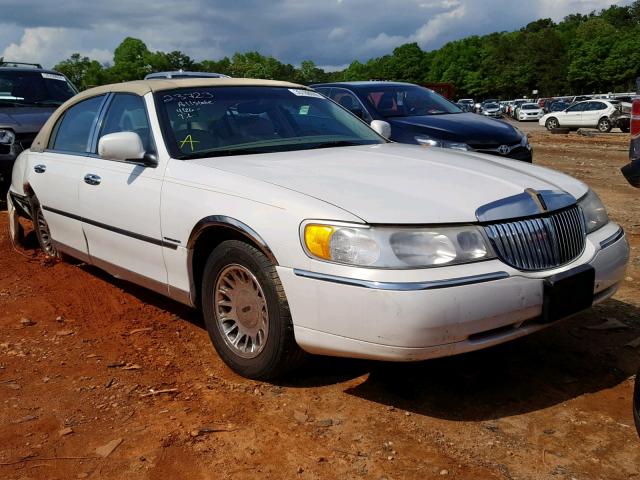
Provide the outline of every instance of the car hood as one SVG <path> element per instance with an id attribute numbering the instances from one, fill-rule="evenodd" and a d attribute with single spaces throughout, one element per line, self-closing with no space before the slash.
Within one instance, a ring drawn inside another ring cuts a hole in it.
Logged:
<path id="1" fill-rule="evenodd" d="M 413 129 L 417 134 L 422 133 L 441 139 L 463 142 L 472 145 L 499 145 L 504 144 L 511 145 L 521 140 L 521 134 L 512 126 L 505 122 L 470 113 L 461 113 L 457 114 L 449 114 L 405 117 L 393 117 L 385 119 L 392 125 L 392 133 L 394 126 Z"/>
<path id="2" fill-rule="evenodd" d="M 371 224 L 423 224 L 476 222 L 475 212 L 480 207 L 504 198 L 522 194 L 525 189 L 564 191 L 579 199 L 588 189 L 579 181 L 561 173 L 525 163 L 493 156 L 393 143 L 378 145 L 332 148 L 267 154 L 199 159 L 190 162 L 259 180 L 308 195 L 339 207 Z"/>
<path id="3" fill-rule="evenodd" d="M 55 107 L 26 107 L 4 108 L 0 107 L 0 128 L 9 128 L 18 133 L 32 133 L 36 134 L 55 110 Z"/>

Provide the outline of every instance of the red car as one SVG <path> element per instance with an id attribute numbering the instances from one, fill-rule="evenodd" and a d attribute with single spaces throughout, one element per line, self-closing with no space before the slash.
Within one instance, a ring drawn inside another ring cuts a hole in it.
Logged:
<path id="1" fill-rule="evenodd" d="M 640 77 L 637 81 L 637 96 L 633 99 L 630 125 L 631 137 L 629 156 L 631 162 L 622 168 L 622 172 L 631 185 L 640 189 Z M 633 416 L 638 433 L 640 436 L 640 369 L 636 374 L 633 405 Z"/>

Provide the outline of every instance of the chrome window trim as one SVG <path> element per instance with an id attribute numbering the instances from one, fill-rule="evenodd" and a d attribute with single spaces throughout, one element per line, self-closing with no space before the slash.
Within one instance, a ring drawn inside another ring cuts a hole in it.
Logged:
<path id="1" fill-rule="evenodd" d="M 293 270 L 295 275 L 300 277 L 340 284 L 367 288 L 371 289 L 393 291 L 420 291 L 456 287 L 499 280 L 511 277 L 507 272 L 502 271 L 465 277 L 419 282 L 382 282 L 330 275 L 298 269 Z"/>

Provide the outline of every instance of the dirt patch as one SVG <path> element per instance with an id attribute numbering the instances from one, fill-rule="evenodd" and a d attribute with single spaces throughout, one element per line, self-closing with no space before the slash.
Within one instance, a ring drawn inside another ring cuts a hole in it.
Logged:
<path id="1" fill-rule="evenodd" d="M 591 184 L 604 200 L 612 217 L 624 226 L 633 248 L 626 281 L 614 299 L 539 334 L 496 348 L 457 357 L 407 365 L 315 358 L 303 370 L 275 385 L 250 381 L 232 374 L 215 355 L 198 313 L 140 288 L 122 282 L 86 265 L 50 261 L 31 250 L 16 252 L 8 242 L 6 211 L 0 214 L 0 479 L 136 478 L 247 479 L 283 478 L 492 479 L 640 479 L 640 450 L 631 415 L 632 377 L 640 363 L 640 351 L 624 346 L 640 335 L 640 193 L 627 185 L 618 170 L 626 161 L 626 136 L 585 137 L 534 132 L 535 162 L 563 170 Z M 585 329 L 611 318 L 627 327 L 610 331 Z M 120 438 L 121 442 L 105 457 L 95 451 Z"/>

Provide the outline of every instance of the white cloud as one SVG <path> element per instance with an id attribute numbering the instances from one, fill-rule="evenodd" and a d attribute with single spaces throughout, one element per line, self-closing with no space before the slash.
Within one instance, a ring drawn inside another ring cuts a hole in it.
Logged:
<path id="1" fill-rule="evenodd" d="M 45 63 L 53 56 L 57 55 L 60 42 L 66 41 L 66 28 L 37 27 L 25 29 L 21 39 L 16 43 L 12 43 L 5 48 L 1 55 L 8 60 L 38 63 Z"/>
<path id="2" fill-rule="evenodd" d="M 151 2 L 133 2 L 129 0 L 113 0 L 97 3 L 79 0 L 0 0 L 3 5 L 3 15 L 0 21 L 0 54 L 17 61 L 36 61 L 51 66 L 75 52 L 103 61 L 110 61 L 115 47 L 128 35 L 142 39 L 151 50 L 180 50 L 196 59 L 215 59 L 238 52 L 256 50 L 265 55 L 272 55 L 285 62 L 297 64 L 308 58 L 321 65 L 340 65 L 389 53 L 403 43 L 415 41 L 423 48 L 429 50 L 465 36 L 517 29 L 538 18 L 551 18 L 558 21 L 568 14 L 602 9 L 612 4 L 629 4 L 631 0 L 380 0 L 374 4 L 369 0 L 338 0 L 334 2 L 319 2 L 315 0 L 243 0 L 232 2 L 221 0 L 182 0 L 178 9 L 174 0 L 155 0 Z"/>
<path id="3" fill-rule="evenodd" d="M 25 29 L 19 41 L 12 43 L 5 47 L 0 55 L 7 60 L 36 63 L 42 64 L 46 67 L 50 67 L 59 61 L 66 58 L 77 52 L 84 56 L 85 55 L 102 63 L 111 61 L 113 56 L 112 50 L 102 48 L 84 48 L 91 44 L 87 40 L 88 32 L 84 30 L 72 29 L 61 27 L 36 27 Z"/>

